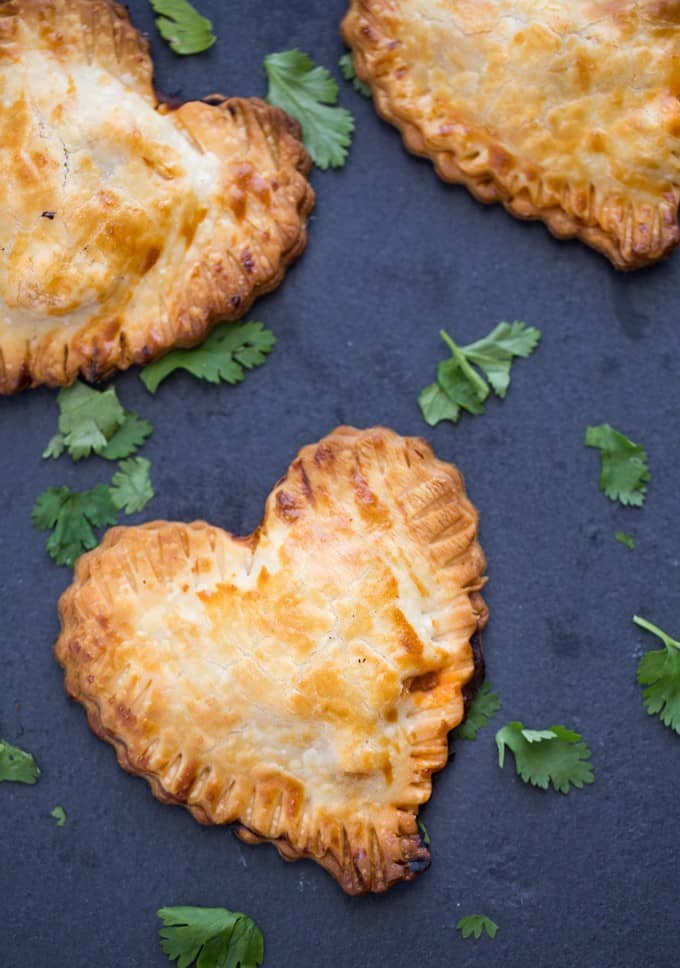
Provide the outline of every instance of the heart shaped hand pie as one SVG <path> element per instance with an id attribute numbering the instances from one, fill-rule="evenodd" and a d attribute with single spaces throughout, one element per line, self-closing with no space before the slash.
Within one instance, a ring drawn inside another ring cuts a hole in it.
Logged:
<path id="1" fill-rule="evenodd" d="M 55 652 L 65 670 L 67 691 L 84 705 L 93 731 L 114 745 L 121 767 L 146 777 L 158 799 L 186 805 L 201 823 L 239 823 L 243 840 L 273 842 L 286 859 L 311 857 L 331 872 L 349 894 L 380 891 L 429 867 L 429 854 L 419 835 L 415 814 L 431 794 L 431 775 L 447 763 L 447 733 L 464 718 L 464 691 L 476 675 L 472 638 L 486 622 L 487 611 L 481 596 L 485 560 L 477 540 L 477 518 L 457 469 L 436 459 L 427 443 L 379 428 L 363 431 L 341 427 L 318 443 L 305 447 L 268 498 L 263 524 L 249 538 L 238 538 L 207 524 L 158 523 L 110 530 L 100 547 L 78 560 L 74 582 L 60 602 L 62 630 Z"/>
<path id="2" fill-rule="evenodd" d="M 618 268 L 635 269 L 665 256 L 680 242 L 677 213 L 680 196 L 680 72 L 680 3 L 676 0 L 571 0 L 562 3 L 525 0 L 352 0 L 343 25 L 343 37 L 352 48 L 358 77 L 370 84 L 379 114 L 399 128 L 410 151 L 430 157 L 444 180 L 463 183 L 483 202 L 500 202 L 518 217 L 543 219 L 556 237 L 576 236 L 605 253 Z"/>
<path id="3" fill-rule="evenodd" d="M 282 112 L 256 100 L 214 98 L 170 108 L 155 96 L 147 42 L 133 28 L 124 9 L 110 0 L 7 0 L 0 4 L 0 160 L 0 393 L 11 393 L 29 386 L 71 384 L 79 373 L 92 381 L 135 363 L 144 363 L 174 346 L 189 346 L 201 340 L 214 322 L 242 317 L 255 297 L 278 286 L 289 263 L 303 251 L 313 193 L 305 177 L 311 163 L 299 139 L 299 126 Z"/>

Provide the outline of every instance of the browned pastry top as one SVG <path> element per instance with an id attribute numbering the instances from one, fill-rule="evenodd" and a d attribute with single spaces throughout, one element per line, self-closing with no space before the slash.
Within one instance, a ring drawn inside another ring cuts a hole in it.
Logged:
<path id="1" fill-rule="evenodd" d="M 352 0 L 342 33 L 352 48 L 358 77 L 371 85 L 378 112 L 401 129 L 407 148 L 432 158 L 442 178 L 463 183 L 483 202 L 500 201 L 517 216 L 544 219 L 556 236 L 576 236 L 607 254 L 617 268 L 632 269 L 664 257 L 679 241 L 677 214 L 680 184 L 680 0 L 426 0 Z"/>
<path id="2" fill-rule="evenodd" d="M 239 823 L 243 839 L 273 841 L 285 858 L 311 857 L 328 869 L 349 894 L 382 890 L 427 868 L 430 856 L 419 835 L 415 814 L 431 793 L 431 775 L 447 763 L 447 735 L 464 717 L 463 691 L 476 671 L 470 639 L 486 623 L 487 611 L 480 594 L 485 564 L 477 538 L 477 514 L 467 498 L 459 471 L 435 458 L 427 443 L 380 428 L 362 431 L 341 427 L 319 442 L 304 448 L 268 498 L 263 524 L 249 539 L 237 538 L 209 524 L 156 523 L 110 531 L 99 548 L 79 560 L 73 584 L 60 601 L 62 632 L 56 647 L 70 694 L 84 704 L 93 730 L 114 745 L 123 768 L 146 777 L 159 799 L 186 805 L 202 823 Z"/>
<path id="3" fill-rule="evenodd" d="M 200 340 L 216 319 L 235 319 L 244 313 L 256 295 L 277 286 L 288 263 L 305 247 L 305 222 L 314 197 L 305 177 L 311 163 L 298 138 L 298 126 L 280 111 L 254 99 L 211 99 L 213 103 L 189 102 L 173 111 L 155 97 L 147 42 L 133 28 L 124 9 L 108 0 L 5 0 L 0 7 L 0 393 L 10 393 L 27 386 L 69 384 L 80 373 L 93 380 L 136 362 L 143 363 L 175 345 L 188 346 Z"/>

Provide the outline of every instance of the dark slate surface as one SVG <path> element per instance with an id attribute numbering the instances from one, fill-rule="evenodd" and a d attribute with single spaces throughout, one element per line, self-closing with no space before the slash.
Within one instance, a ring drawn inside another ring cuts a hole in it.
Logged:
<path id="1" fill-rule="evenodd" d="M 497 208 L 483 209 L 463 189 L 441 185 L 427 163 L 407 157 L 394 130 L 379 121 L 370 105 L 343 84 L 342 101 L 356 113 L 358 129 L 350 161 L 344 171 L 313 174 L 318 199 L 307 252 L 279 290 L 254 311 L 281 339 L 270 361 L 238 388 L 213 388 L 180 375 L 150 398 L 133 371 L 116 381 L 123 402 L 152 420 L 156 431 L 143 452 L 152 459 L 157 496 L 142 517 L 205 518 L 241 534 L 257 525 L 267 491 L 299 448 L 343 422 L 390 425 L 403 433 L 427 434 L 441 457 L 458 462 L 481 514 L 481 535 L 489 561 L 491 622 L 484 641 L 490 679 L 505 703 L 495 725 L 518 717 L 534 727 L 562 722 L 583 732 L 593 750 L 597 783 L 566 798 L 529 788 L 496 765 L 493 729 L 460 748 L 423 814 L 432 837 L 433 867 L 420 880 L 378 897 L 351 900 L 314 864 L 285 865 L 271 847 L 244 847 L 226 830 L 201 828 L 186 812 L 156 803 L 144 781 L 122 773 L 110 748 L 89 733 L 81 708 L 67 701 L 51 648 L 57 632 L 56 602 L 70 575 L 50 562 L 29 518 L 34 499 L 43 488 L 60 483 L 83 489 L 108 478 L 112 467 L 101 460 L 42 462 L 39 454 L 56 427 L 55 394 L 42 390 L 0 402 L 0 483 L 3 505 L 0 539 L 0 733 L 35 752 L 44 774 L 37 787 L 0 786 L 0 964 L 5 968 L 162 968 L 155 910 L 167 904 L 223 905 L 250 913 L 265 931 L 267 965 L 312 968 L 495 966 L 655 966 L 677 965 L 677 812 L 680 799 L 680 738 L 645 714 L 635 679 L 636 658 L 651 644 L 630 623 L 634 610 L 680 633 L 680 551 L 677 510 L 679 401 L 677 297 L 680 259 L 625 277 L 579 243 L 557 243 L 542 226 L 521 224 Z M 220 39 L 207 55 L 179 60 L 157 39 L 145 0 L 133 0 L 134 21 L 151 34 L 159 89 L 189 98 L 214 92 L 264 95 L 263 55 L 296 45 L 333 68 L 342 49 L 337 30 L 344 1 L 202 0 Z M 442 352 L 437 330 L 444 324 L 465 342 L 479 337 L 500 320 L 516 317 L 543 328 L 544 341 L 533 359 L 516 365 L 507 401 L 489 403 L 487 415 L 426 431 L 415 402 Z M 608 421 L 647 446 L 653 478 L 645 510 L 625 510 L 609 503 L 597 489 L 598 457 L 582 445 L 586 424 Z M 482 911 L 502 927 L 495 942 L 463 942 L 453 931 L 459 916 Z M 633 532 L 639 547 L 632 554 L 613 540 L 616 528 Z M 68 811 L 69 823 L 60 830 L 48 814 L 57 803 Z"/>

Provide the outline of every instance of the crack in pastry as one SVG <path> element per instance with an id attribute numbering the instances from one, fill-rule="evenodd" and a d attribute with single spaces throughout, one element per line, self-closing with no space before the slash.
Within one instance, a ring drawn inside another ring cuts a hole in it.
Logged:
<path id="1" fill-rule="evenodd" d="M 0 394 L 38 385 L 68 385 L 79 375 L 94 381 L 135 363 L 145 364 L 172 347 L 199 343 L 216 321 L 240 318 L 258 295 L 274 289 L 306 243 L 306 220 L 315 199 L 306 177 L 311 165 L 295 121 L 259 100 L 216 96 L 171 107 L 154 94 L 148 43 L 133 27 L 124 8 L 109 0 L 0 0 L 0 154 L 3 176 L 0 186 Z"/>
<path id="2" fill-rule="evenodd" d="M 680 193 L 680 2 L 676 0 L 572 0 L 568 3 L 521 0 L 352 0 L 341 31 L 352 49 L 357 77 L 370 85 L 379 115 L 400 129 L 407 149 L 431 159 L 442 179 L 463 184 L 482 202 L 500 202 L 517 217 L 543 220 L 557 238 L 577 237 L 607 255 L 618 269 L 635 269 L 666 256 L 680 241 L 677 212 Z"/>
<path id="3" fill-rule="evenodd" d="M 285 859 L 312 858 L 330 872 L 350 895 L 383 890 L 428 868 L 430 856 L 417 828 L 417 808 L 431 797 L 431 776 L 448 762 L 447 734 L 464 719 L 464 704 L 480 673 L 479 634 L 488 617 L 482 597 L 485 561 L 477 539 L 477 516 L 456 468 L 437 459 L 425 441 L 378 428 L 361 431 L 342 426 L 316 444 L 304 447 L 268 497 L 263 522 L 249 538 L 237 538 L 207 523 L 155 523 L 109 531 L 100 547 L 79 559 L 73 583 L 59 602 L 62 631 L 55 648 L 69 694 L 84 705 L 93 732 L 113 745 L 122 768 L 145 777 L 160 800 L 185 806 L 204 824 L 235 824 L 246 842 L 271 841 Z"/>

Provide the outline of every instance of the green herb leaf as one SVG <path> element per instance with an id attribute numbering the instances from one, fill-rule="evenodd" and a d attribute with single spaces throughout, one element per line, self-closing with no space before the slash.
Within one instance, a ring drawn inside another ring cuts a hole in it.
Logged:
<path id="1" fill-rule="evenodd" d="M 304 143 L 314 162 L 322 169 L 341 167 L 345 164 L 354 126 L 354 118 L 347 109 L 337 106 L 338 85 L 325 68 L 316 66 L 308 56 L 297 49 L 267 55 L 263 63 L 269 80 L 267 102 L 284 110 L 298 120 L 302 128 Z"/>
<path id="2" fill-rule="evenodd" d="M 489 722 L 502 707 L 497 692 L 492 692 L 489 683 L 484 683 L 477 693 L 470 707 L 466 719 L 450 734 L 453 740 L 475 740 L 479 730 L 487 726 Z"/>
<path id="3" fill-rule="evenodd" d="M 497 396 L 504 398 L 509 387 L 511 365 L 514 358 L 527 358 L 534 352 L 541 338 L 541 332 L 533 327 L 528 327 L 522 322 L 501 322 L 487 337 L 463 348 L 463 352 L 467 360 L 482 369 Z"/>
<path id="4" fill-rule="evenodd" d="M 484 915 L 475 914 L 464 917 L 459 920 L 455 929 L 459 931 L 464 939 L 474 936 L 475 939 L 480 939 L 483 929 L 491 940 L 495 938 L 498 930 L 498 925 L 492 920 Z"/>
<path id="5" fill-rule="evenodd" d="M 431 839 L 427 828 L 422 820 L 418 818 L 417 822 L 423 844 L 428 848 L 431 844 Z"/>
<path id="6" fill-rule="evenodd" d="M 617 531 L 614 536 L 617 541 L 625 546 L 630 550 L 635 550 L 635 541 L 632 535 L 622 531 Z"/>
<path id="7" fill-rule="evenodd" d="M 151 424 L 134 412 L 126 411 L 125 419 L 122 424 L 109 440 L 105 448 L 98 452 L 99 456 L 112 461 L 128 457 L 141 447 L 152 431 Z"/>
<path id="8" fill-rule="evenodd" d="M 458 419 L 460 407 L 450 399 L 437 383 L 433 383 L 424 389 L 418 397 L 418 401 L 422 414 L 428 425 L 433 426 L 443 420 L 449 420 L 455 423 Z"/>
<path id="9" fill-rule="evenodd" d="M 115 389 L 111 387 L 104 391 L 97 391 L 77 381 L 73 386 L 62 389 L 58 395 L 59 417 L 59 434 L 51 440 L 43 456 L 59 456 L 66 449 L 75 461 L 89 456 L 94 451 L 105 449 L 109 440 L 125 420 L 125 411 L 118 400 Z"/>
<path id="10" fill-rule="evenodd" d="M 496 740 L 499 756 L 499 766 L 503 767 L 506 746 L 514 753 L 517 772 L 524 781 L 543 789 L 548 789 L 550 782 L 556 791 L 567 794 L 572 786 L 580 788 L 595 781 L 590 760 L 591 752 L 579 734 L 558 725 L 546 730 L 526 730 L 521 722 L 511 722 L 496 733 Z"/>
<path id="11" fill-rule="evenodd" d="M 111 496 L 115 506 L 129 515 L 141 511 L 154 496 L 150 478 L 150 469 L 151 465 L 150 460 L 140 457 L 126 459 L 119 463 L 119 471 L 112 477 Z"/>
<path id="12" fill-rule="evenodd" d="M 490 392 L 489 383 L 498 397 L 505 398 L 510 382 L 510 372 L 513 359 L 527 357 L 534 351 L 541 337 L 540 331 L 521 322 L 506 323 L 502 321 L 486 338 L 465 346 L 459 346 L 443 329 L 440 334 L 451 351 L 451 356 L 438 364 L 436 382 L 423 390 L 417 400 L 424 418 L 431 427 L 443 420 L 458 421 L 462 409 L 474 415 L 484 413 L 484 402 Z M 475 367 L 479 368 L 487 377 L 482 377 Z"/>
<path id="13" fill-rule="evenodd" d="M 224 324 L 216 328 L 200 346 L 189 350 L 175 350 L 143 369 L 141 377 L 145 387 L 154 394 L 161 382 L 178 369 L 186 370 L 194 376 L 212 383 L 224 382 L 235 385 L 244 379 L 244 371 L 262 365 L 276 343 L 275 335 L 260 322 L 250 321 L 244 324 Z"/>
<path id="14" fill-rule="evenodd" d="M 71 566 L 82 553 L 95 547 L 98 542 L 92 528 L 116 524 L 118 510 L 113 501 L 109 487 L 102 484 L 86 492 L 76 493 L 65 487 L 52 487 L 43 492 L 37 499 L 32 514 L 33 524 L 40 530 L 54 529 L 47 543 L 47 551 L 57 564 Z"/>
<path id="15" fill-rule="evenodd" d="M 65 826 L 67 819 L 67 815 L 63 807 L 57 805 L 51 812 L 50 814 L 56 821 L 58 827 L 62 827 Z"/>
<path id="16" fill-rule="evenodd" d="M 638 683 L 647 686 L 643 693 L 643 701 L 649 714 L 658 716 L 665 725 L 680 734 L 680 642 L 672 638 L 655 625 L 638 616 L 633 616 L 635 624 L 658 637 L 664 644 L 664 649 L 648 652 L 641 659 L 638 666 L 637 675 Z"/>
<path id="17" fill-rule="evenodd" d="M 33 756 L 29 753 L 0 739 L 0 782 L 7 781 L 34 785 L 38 780 L 41 774 Z"/>
<path id="18" fill-rule="evenodd" d="M 339 65 L 344 78 L 352 83 L 354 90 L 361 95 L 368 98 L 372 96 L 370 87 L 356 76 L 352 54 L 347 51 L 339 60 Z"/>
<path id="19" fill-rule="evenodd" d="M 57 459 L 62 455 L 65 449 L 65 442 L 62 434 L 58 433 L 52 437 L 42 455 L 44 459 L 50 458 Z"/>
<path id="20" fill-rule="evenodd" d="M 262 934 L 255 922 L 245 914 L 232 912 L 224 908 L 168 907 L 157 912 L 164 925 L 160 932 L 162 950 L 170 960 L 177 961 L 178 968 L 187 968 L 195 962 L 198 968 L 255 968 L 262 964 L 264 956 L 264 942 Z"/>
<path id="21" fill-rule="evenodd" d="M 73 386 L 61 390 L 58 397 L 59 415 L 59 433 L 52 438 L 43 454 L 43 458 L 58 458 L 66 450 L 75 461 L 88 457 L 93 453 L 110 460 L 129 456 L 140 446 L 152 431 L 151 425 L 136 414 L 125 410 L 120 403 L 113 387 L 103 391 L 97 391 L 77 381 Z"/>
<path id="22" fill-rule="evenodd" d="M 448 398 L 462 409 L 472 414 L 480 414 L 484 412 L 483 402 L 488 395 L 488 388 L 484 382 L 463 359 L 462 366 L 454 357 L 440 362 L 437 368 L 437 385 L 446 394 Z"/>
<path id="23" fill-rule="evenodd" d="M 644 449 L 607 424 L 587 428 L 585 440 L 586 446 L 600 449 L 601 465 L 600 488 L 611 501 L 619 501 L 622 505 L 641 507 L 644 503 L 647 490 L 646 483 L 651 480 L 647 464 L 647 455 Z"/>
<path id="24" fill-rule="evenodd" d="M 162 15 L 155 19 L 158 30 L 174 52 L 181 55 L 189 55 L 202 52 L 210 48 L 216 41 L 211 21 L 202 15 L 186 0 L 149 0 L 156 13 Z"/>

